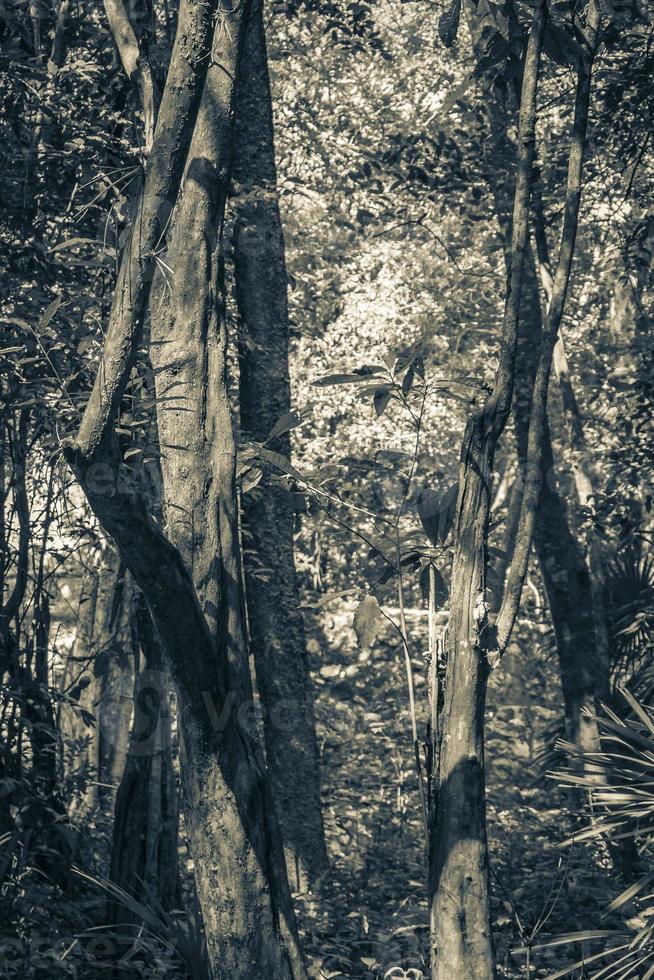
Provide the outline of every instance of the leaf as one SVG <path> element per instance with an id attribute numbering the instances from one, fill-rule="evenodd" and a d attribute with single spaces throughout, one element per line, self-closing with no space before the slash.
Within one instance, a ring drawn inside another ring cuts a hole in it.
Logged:
<path id="1" fill-rule="evenodd" d="M 381 416 L 385 410 L 392 396 L 392 391 L 383 388 L 376 391 L 373 398 L 373 403 L 377 417 Z"/>
<path id="2" fill-rule="evenodd" d="M 423 488 L 417 503 L 417 509 L 420 520 L 427 536 L 432 545 L 438 545 L 439 515 L 439 505 L 440 503 L 438 495 L 435 491 L 429 488 Z"/>
<path id="3" fill-rule="evenodd" d="M 432 565 L 434 573 L 435 595 L 435 603 L 437 608 L 443 607 L 447 601 L 449 594 L 449 590 L 444 578 L 437 566 Z M 423 598 L 427 603 L 429 600 L 430 564 L 427 564 L 421 573 L 420 578 L 420 585 Z"/>
<path id="4" fill-rule="evenodd" d="M 77 346 L 77 353 L 81 355 L 93 349 L 96 345 L 96 341 L 91 337 L 83 337 L 79 342 Z"/>
<path id="5" fill-rule="evenodd" d="M 412 457 L 405 452 L 393 450 L 378 450 L 375 454 L 375 462 L 380 463 L 394 467 L 401 463 L 406 463 L 411 461 Z"/>
<path id="6" fill-rule="evenodd" d="M 297 411 L 292 411 L 281 416 L 273 427 L 265 441 L 269 442 L 281 435 L 286 433 L 302 424 L 302 419 L 300 415 Z"/>
<path id="7" fill-rule="evenodd" d="M 386 563 L 383 568 L 376 581 L 380 585 L 385 585 L 389 581 L 396 575 L 396 571 L 395 567 L 387 563 Z"/>
<path id="8" fill-rule="evenodd" d="M 61 297 L 56 297 L 47 307 L 39 321 L 37 328 L 38 332 L 43 332 L 47 327 L 61 305 L 63 301 Z"/>
<path id="9" fill-rule="evenodd" d="M 353 623 L 353 628 L 357 637 L 358 644 L 361 649 L 368 649 L 376 637 L 383 619 L 383 615 L 377 600 L 374 596 L 368 594 L 359 604 L 354 612 Z"/>
<path id="10" fill-rule="evenodd" d="M 318 379 L 311 384 L 316 387 L 324 387 L 333 385 L 348 384 L 359 382 L 364 379 L 364 375 L 354 374 L 333 374 Z"/>
<path id="11" fill-rule="evenodd" d="M 374 221 L 374 215 L 368 210 L 364 208 L 359 208 L 357 212 L 356 219 L 364 227 Z"/>
<path id="12" fill-rule="evenodd" d="M 438 535 L 441 542 L 445 543 L 453 524 L 456 511 L 456 506 L 458 495 L 458 483 L 455 483 L 444 493 L 440 500 L 439 507 L 440 516 L 439 520 Z"/>
<path id="13" fill-rule="evenodd" d="M 637 894 L 654 882 L 654 872 L 649 872 L 642 876 L 635 882 L 622 892 L 607 906 L 606 913 L 614 911 L 633 899 Z"/>
<path id="14" fill-rule="evenodd" d="M 621 936 L 617 930 L 584 930 L 577 932 L 557 935 L 551 939 L 537 945 L 531 947 L 532 951 L 539 951 L 562 945 L 580 942 L 585 942 L 597 939 L 602 939 Z M 512 951 L 518 953 L 525 953 L 528 949 L 525 947 Z"/>
<path id="15" fill-rule="evenodd" d="M 562 26 L 549 20 L 543 42 L 543 49 L 546 55 L 557 64 L 566 67 L 575 67 L 579 61 L 581 50 L 581 46 L 575 35 L 572 25 Z"/>
<path id="16" fill-rule="evenodd" d="M 242 488 L 242 493 L 245 494 L 254 489 L 260 482 L 263 476 L 263 471 L 257 467 L 253 467 L 248 470 L 243 477 L 241 486 Z"/>
<path id="17" fill-rule="evenodd" d="M 30 324 L 25 320 L 21 318 L 11 317 L 0 317 L 0 323 L 13 324 L 18 326 L 22 329 L 26 330 L 30 332 L 32 331 Z"/>
<path id="18" fill-rule="evenodd" d="M 54 831 L 59 834 L 70 851 L 71 852 L 75 852 L 77 847 L 77 836 L 71 827 L 60 822 L 54 822 L 50 825 Z"/>
<path id="19" fill-rule="evenodd" d="M 402 383 L 402 392 L 405 397 L 408 395 L 412 387 L 415 375 L 414 370 L 412 365 L 406 373 Z"/>
<path id="20" fill-rule="evenodd" d="M 293 467 L 287 457 L 280 453 L 260 447 L 257 451 L 257 455 L 264 460 L 283 472 L 293 477 L 298 480 L 303 481 L 303 477 L 299 471 Z"/>
<path id="21" fill-rule="evenodd" d="M 450 8 L 443 13 L 439 19 L 438 26 L 438 33 L 441 40 L 445 47 L 449 48 L 453 46 L 456 40 L 460 21 L 461 7 L 461 0 L 452 0 Z"/>
<path id="22" fill-rule="evenodd" d="M 62 250 L 75 247 L 81 245 L 99 245 L 100 243 L 93 239 L 80 237 L 74 237 L 61 242 L 51 248 L 50 251 L 54 253 Z"/>

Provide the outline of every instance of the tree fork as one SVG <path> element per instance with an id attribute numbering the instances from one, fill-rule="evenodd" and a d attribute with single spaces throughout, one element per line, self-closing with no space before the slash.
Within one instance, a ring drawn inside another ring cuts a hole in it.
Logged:
<path id="1" fill-rule="evenodd" d="M 231 685 L 240 701 L 248 699 L 247 661 L 232 643 L 233 619 L 238 616 L 238 581 L 221 576 L 220 583 L 227 586 L 218 606 L 202 608 L 192 574 L 181 553 L 153 520 L 139 489 L 129 485 L 113 428 L 142 336 L 159 246 L 165 235 L 188 155 L 203 89 L 208 93 L 207 112 L 214 108 L 231 118 L 233 82 L 249 3 L 228 10 L 187 0 L 180 10 L 178 30 L 158 119 L 153 147 L 147 161 L 144 188 L 121 265 L 101 365 L 76 439 L 64 443 L 64 453 L 102 525 L 111 536 L 145 597 L 170 661 L 178 693 L 186 812 L 211 963 L 216 980 L 250 980 L 254 976 L 302 980 L 305 976 L 272 804 L 257 744 L 242 728 L 233 713 L 221 719 Z M 225 105 L 212 107 L 213 91 L 204 85 L 207 73 L 216 56 L 211 35 L 219 12 L 214 35 L 230 63 L 216 65 L 214 70 L 228 79 Z M 224 430 L 225 391 L 221 387 L 223 415 L 212 413 L 214 391 L 207 385 L 199 419 L 210 422 L 214 436 Z M 199 153 L 191 156 L 186 187 L 216 175 L 206 170 L 202 145 Z M 222 546 L 233 532 L 233 500 L 227 495 L 223 501 L 228 513 L 219 524 Z M 223 365 L 217 381 L 224 379 L 224 356 L 214 335 L 206 338 L 210 353 Z M 225 457 L 219 438 L 213 452 Z M 234 458 L 227 452 L 227 480 Z M 214 280 L 205 296 L 213 299 Z M 201 236 L 198 240 L 201 255 L 206 243 Z M 174 496 L 177 483 L 168 485 Z M 223 158 L 228 173 L 231 160 Z"/>
<path id="2" fill-rule="evenodd" d="M 457 977 L 493 978 L 495 973 L 490 916 L 489 874 L 486 834 L 484 765 L 484 714 L 487 680 L 491 664 L 488 653 L 495 647 L 486 600 L 486 547 L 491 501 L 492 470 L 495 447 L 511 411 L 524 259 L 527 247 L 540 59 L 547 12 L 544 0 L 535 7 L 526 54 L 521 97 L 518 146 L 518 166 L 515 189 L 511 247 L 512 259 L 505 303 L 500 356 L 494 387 L 484 406 L 466 425 L 459 467 L 459 489 L 455 527 L 450 619 L 447 634 L 447 652 L 437 804 L 430 820 L 430 864 L 429 887 L 431 972 L 433 980 Z"/>

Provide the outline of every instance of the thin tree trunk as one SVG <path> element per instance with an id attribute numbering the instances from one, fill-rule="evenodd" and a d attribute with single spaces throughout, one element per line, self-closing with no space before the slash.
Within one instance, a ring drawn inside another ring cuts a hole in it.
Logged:
<path id="1" fill-rule="evenodd" d="M 54 470 L 51 469 L 48 478 L 42 533 L 38 561 L 35 559 L 34 575 L 32 629 L 32 653 L 26 674 L 26 687 L 23 691 L 24 701 L 24 716 L 31 722 L 32 768 L 36 783 L 45 800 L 50 800 L 52 806 L 64 813 L 65 808 L 60 796 L 57 776 L 58 740 L 50 690 L 49 647 L 51 618 L 48 592 L 46 588 L 46 575 L 45 560 L 52 517 L 54 486 Z"/>
<path id="2" fill-rule="evenodd" d="M 178 889 L 177 833 L 178 827 L 178 808 L 172 759 L 171 728 L 170 679 L 159 640 L 155 633 L 149 611 L 142 597 L 137 596 L 131 610 L 133 645 L 135 660 L 134 715 L 126 764 L 116 797 L 110 875 L 111 880 L 129 894 L 145 902 L 166 909 L 173 909 Z M 128 910 L 116 903 L 110 903 L 109 919 L 112 924 L 122 924 L 132 919 Z"/>
<path id="3" fill-rule="evenodd" d="M 84 574 L 81 580 L 74 644 L 67 660 L 61 681 L 60 694 L 68 700 L 61 702 L 59 713 L 59 725 L 62 741 L 62 767 L 64 778 L 75 779 L 82 775 L 85 779 L 85 787 L 73 795 L 68 805 L 69 815 L 82 818 L 91 810 L 95 801 L 97 776 L 96 753 L 97 731 L 90 719 L 94 714 L 94 704 L 96 687 L 93 670 L 94 646 L 100 577 L 99 571 L 92 569 Z"/>
<path id="4" fill-rule="evenodd" d="M 291 881 L 298 891 L 316 883 L 328 866 L 321 809 L 319 765 L 311 679 L 307 659 L 305 630 L 294 557 L 294 511 L 290 496 L 279 484 L 268 483 L 242 497 L 249 634 L 256 667 L 257 685 L 262 699 L 266 755 Z M 250 16 L 237 92 L 237 113 L 234 179 L 236 186 L 234 240 L 235 285 L 239 316 L 240 418 L 242 436 L 264 444 L 276 423 L 291 412 L 287 291 L 284 240 L 277 197 L 272 108 L 261 0 L 257 0 Z M 267 444 L 268 448 L 290 458 L 291 444 L 288 430 Z"/>
<path id="5" fill-rule="evenodd" d="M 540 567 L 555 635 L 563 697 L 567 739 L 590 750 L 598 747 L 598 732 L 596 722 L 584 712 L 584 708 L 595 711 L 599 699 L 606 698 L 608 691 L 608 662 L 606 657 L 600 656 L 596 641 L 591 577 L 581 546 L 571 529 L 568 508 L 558 489 L 549 426 L 546 422 L 543 434 L 541 468 L 541 487 L 534 530 L 534 546 Z M 522 320 L 523 332 L 520 348 L 513 409 L 520 468 L 524 482 L 527 464 L 530 405 L 537 366 L 537 354 L 543 333 L 540 300 L 533 262 L 533 255 L 530 251 Z"/>
<path id="6" fill-rule="evenodd" d="M 461 451 L 451 591 L 450 616 L 445 643 L 447 662 L 445 671 L 437 800 L 430 816 L 430 875 L 429 886 L 431 971 L 433 980 L 456 977 L 493 978 L 495 973 L 491 926 L 485 806 L 484 750 L 484 713 L 488 673 L 503 650 L 496 650 L 495 632 L 488 619 L 489 606 L 486 600 L 486 550 L 492 495 L 492 476 L 495 447 L 508 418 L 511 405 L 525 249 L 527 245 L 539 67 L 547 8 L 542 1 L 535 9 L 525 63 L 520 111 L 518 169 L 516 178 L 512 232 L 512 263 L 507 288 L 499 363 L 494 387 L 481 411 L 468 421 Z"/>
<path id="7" fill-rule="evenodd" d="M 93 710 L 96 720 L 94 761 L 96 778 L 95 802 L 113 807 L 115 794 L 125 767 L 129 737 L 130 720 L 133 706 L 134 672 L 129 639 L 129 614 L 133 585 L 129 580 L 125 564 L 113 555 L 110 561 L 110 578 L 101 597 L 93 660 L 94 690 Z"/>
<path id="8" fill-rule="evenodd" d="M 584 559 L 577 540 L 572 539 L 577 555 L 577 583 L 583 582 L 584 595 L 576 595 L 574 591 L 575 580 L 564 583 L 560 574 L 552 578 L 551 589 L 560 591 L 562 585 L 569 585 L 561 599 L 570 604 L 577 621 L 586 618 L 585 634 L 565 638 L 571 646 L 567 671 L 561 658 L 561 673 L 566 699 L 566 724 L 568 739 L 588 751 L 597 751 L 601 748 L 598 728 L 594 718 L 601 704 L 611 705 L 613 700 L 604 552 L 597 530 L 591 525 L 586 528 L 587 553 Z M 573 458 L 572 466 L 579 505 L 587 520 L 592 518 L 596 506 L 591 463 L 586 441 L 583 420 L 570 375 L 562 330 L 560 330 L 553 353 L 553 365 L 561 393 L 567 435 Z M 547 307 L 551 301 L 553 284 L 541 200 L 537 199 L 534 217 L 536 248 L 540 280 Z M 608 845 L 615 868 L 624 878 L 632 880 L 637 871 L 639 861 L 638 850 L 632 837 Z M 588 767 L 600 781 L 604 779 L 601 766 Z M 550 549 L 557 547 L 557 538 L 550 534 L 548 542 Z M 580 652 L 586 654 L 582 661 L 578 659 Z M 574 571 L 566 566 L 569 578 Z M 565 689 L 573 683 L 572 691 Z M 587 650 L 592 640 L 592 650 Z"/>
<path id="9" fill-rule="evenodd" d="M 433 828 L 430 868 L 432 978 L 457 976 L 491 978 L 495 973 L 490 924 L 483 751 L 484 709 L 487 674 L 500 662 L 515 624 L 527 569 L 541 488 L 548 385 L 553 351 L 565 307 L 577 234 L 592 69 L 599 28 L 599 9 L 594 2 L 589 5 L 586 21 L 587 46 L 580 50 L 573 125 L 571 134 L 561 239 L 550 304 L 534 380 L 527 443 L 527 459 L 519 523 L 500 610 L 492 623 L 486 589 L 486 555 L 494 451 L 510 412 L 513 393 L 525 256 L 527 251 L 535 133 L 537 80 L 547 10 L 544 3 L 536 7 L 524 65 L 518 133 L 518 154 L 511 238 L 511 261 L 496 382 L 481 412 L 467 423 L 460 465 L 446 671 L 438 805 Z"/>
<path id="10" fill-rule="evenodd" d="M 583 713 L 583 707 L 595 708 L 596 697 L 605 698 L 608 687 L 608 662 L 602 647 L 599 657 L 596 650 L 596 631 L 593 612 L 594 592 L 582 549 L 571 529 L 568 509 L 558 487 L 548 422 L 543 427 L 540 494 L 534 529 L 534 548 L 539 562 L 554 631 L 559 662 L 567 738 L 588 748 L 597 745 L 598 731 L 595 721 Z M 526 473 L 528 435 L 532 394 L 543 330 L 543 322 L 535 257 L 530 247 L 525 255 L 525 275 L 520 315 L 522 328 L 517 363 L 513 408 L 521 479 L 516 482 L 511 507 L 510 546 L 514 543 Z M 515 166 L 515 148 L 507 135 L 517 99 L 510 89 L 500 91 L 496 85 L 488 85 L 486 107 L 491 133 L 490 153 L 485 162 L 486 178 L 494 198 L 508 271 L 510 266 L 511 210 L 508 176 Z M 469 4 L 466 11 L 474 38 L 478 38 L 476 10 Z M 558 342 L 554 354 L 554 367 L 557 362 Z"/>
<path id="11" fill-rule="evenodd" d="M 149 152 L 153 143 L 159 96 L 154 69 L 149 56 L 149 47 L 152 37 L 152 8 L 148 11 L 145 3 L 137 8 L 133 1 L 130 4 L 130 13 L 140 21 L 142 29 L 138 36 L 130 19 L 127 9 L 122 0 L 104 0 L 104 8 L 125 73 L 137 90 L 139 94 L 143 116 L 145 151 Z"/>

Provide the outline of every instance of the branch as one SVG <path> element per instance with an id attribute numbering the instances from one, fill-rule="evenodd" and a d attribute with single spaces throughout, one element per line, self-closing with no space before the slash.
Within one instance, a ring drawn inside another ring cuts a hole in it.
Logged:
<path id="1" fill-rule="evenodd" d="M 139 64 L 139 45 L 137 37 L 122 0 L 104 0 L 104 8 L 113 38 L 124 70 L 129 80 L 134 82 L 140 73 Z"/>
<path id="2" fill-rule="evenodd" d="M 567 424 L 570 446 L 574 455 L 573 471 L 580 505 L 585 508 L 592 508 L 594 494 L 591 462 L 584 431 L 582 415 L 570 375 L 570 369 L 566 351 L 562 326 L 560 325 L 552 357 L 552 362 L 561 394 L 565 419 Z M 542 203 L 540 198 L 534 210 L 534 235 L 536 246 L 538 265 L 538 272 L 548 310 L 551 303 L 553 284 Z"/>
<path id="3" fill-rule="evenodd" d="M 26 441 L 28 412 L 23 410 L 20 416 L 17 440 L 14 444 L 12 481 L 14 506 L 18 521 L 19 535 L 16 563 L 16 574 L 13 589 L 2 609 L 2 617 L 7 625 L 18 612 L 24 598 L 28 580 L 29 548 L 31 533 L 29 506 L 26 485 Z"/>
<path id="4" fill-rule="evenodd" d="M 79 449 L 67 447 L 66 456 L 102 526 L 115 542 L 120 555 L 147 599 L 161 635 L 165 637 L 175 678 L 191 701 L 194 716 L 205 723 L 208 737 L 213 733 L 204 698 L 208 693 L 218 705 L 216 709 L 219 715 L 227 692 L 226 666 L 227 656 L 217 656 L 214 643 L 196 594 L 190 574 L 178 551 L 167 539 L 149 515 L 142 494 L 120 487 L 121 471 L 105 463 L 87 467 Z"/>
<path id="5" fill-rule="evenodd" d="M 156 263 L 156 253 L 166 229 L 178 192 L 210 60 L 212 43 L 212 28 L 220 0 L 203 3 L 193 0 L 184 0 L 180 12 L 178 30 L 159 115 L 154 144 L 146 165 L 143 191 L 132 222 L 130 238 L 122 256 L 102 359 L 75 443 L 64 443 L 64 452 L 87 466 L 99 458 L 112 434 L 115 418 L 139 349 Z"/>
<path id="6" fill-rule="evenodd" d="M 61 0 L 59 6 L 55 25 L 53 41 L 51 49 L 50 60 L 56 69 L 60 68 L 63 64 L 66 52 L 65 45 L 65 28 L 71 0 Z"/>
<path id="7" fill-rule="evenodd" d="M 153 70 L 148 57 L 143 38 L 138 38 L 122 0 L 104 0 L 104 8 L 123 68 L 128 78 L 139 92 L 144 122 L 146 152 L 150 151 L 153 143 L 158 105 L 158 97 Z"/>
<path id="8" fill-rule="evenodd" d="M 538 81 L 542 47 L 547 17 L 547 6 L 544 0 L 540 0 L 534 11 L 531 30 L 526 53 L 521 94 L 518 133 L 517 170 L 511 234 L 510 266 L 504 312 L 499 362 L 492 394 L 488 398 L 484 412 L 496 441 L 502 433 L 510 412 L 515 376 L 515 363 L 518 339 L 520 301 L 524 276 L 524 260 L 528 243 L 528 236 L 535 139 Z"/>
<path id="9" fill-rule="evenodd" d="M 506 648 L 516 619 L 527 569 L 536 514 L 542 483 L 542 443 L 546 416 L 548 387 L 554 348 L 564 312 L 574 254 L 578 224 L 593 64 L 598 44 L 600 16 L 597 0 L 590 0 L 586 28 L 586 42 L 580 56 L 568 168 L 563 225 L 558 260 L 552 283 L 552 291 L 533 390 L 528 439 L 525 485 L 515 547 L 508 573 L 505 595 L 496 621 L 498 660 Z"/>

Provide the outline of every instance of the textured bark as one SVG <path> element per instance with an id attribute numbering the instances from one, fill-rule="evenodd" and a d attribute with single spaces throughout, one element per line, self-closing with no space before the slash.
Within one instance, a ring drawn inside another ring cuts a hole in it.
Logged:
<path id="1" fill-rule="evenodd" d="M 152 146 L 158 107 L 159 96 L 154 69 L 149 57 L 149 48 L 152 32 L 153 11 L 144 4 L 139 10 L 131 0 L 130 5 L 132 16 L 138 15 L 142 30 L 137 34 L 122 0 L 104 0 L 104 8 L 123 68 L 127 76 L 138 91 L 143 115 L 145 149 L 148 153 Z"/>
<path id="2" fill-rule="evenodd" d="M 150 614 L 142 597 L 137 596 L 131 611 L 133 644 L 135 656 L 134 713 L 127 759 L 115 802 L 110 879 L 128 893 L 148 904 L 167 909 L 174 908 L 178 888 L 177 832 L 178 828 L 178 806 L 172 758 L 171 733 L 170 677 L 159 640 L 155 633 Z M 123 905 L 111 902 L 109 912 L 110 924 L 123 924 L 133 918 Z"/>
<path id="3" fill-rule="evenodd" d="M 540 567 L 555 635 L 563 696 L 567 739 L 589 749 L 597 749 L 598 735 L 597 724 L 583 713 L 584 707 L 595 710 L 599 699 L 606 699 L 608 691 L 608 663 L 597 654 L 591 579 L 582 548 L 572 531 L 567 506 L 558 488 L 549 428 L 546 424 L 542 441 L 541 487 L 534 533 L 534 546 Z M 523 319 L 523 333 L 513 409 L 520 466 L 524 474 L 527 463 L 527 448 L 530 404 L 536 367 L 535 353 L 538 349 L 543 330 L 540 302 L 532 264 L 528 281 Z"/>
<path id="4" fill-rule="evenodd" d="M 535 517 L 533 540 L 543 579 L 556 641 L 563 695 L 567 737 L 577 743 L 596 747 L 598 737 L 596 722 L 582 714 L 583 706 L 594 707 L 597 696 L 605 698 L 609 676 L 604 654 L 596 652 L 596 626 L 593 613 L 593 590 L 582 548 L 572 531 L 569 511 L 558 487 L 549 426 L 544 419 L 540 471 L 541 486 Z M 530 248 L 525 255 L 525 275 L 520 315 L 521 339 L 517 362 L 513 408 L 521 478 L 515 485 L 511 503 L 507 550 L 512 552 L 516 536 L 527 464 L 527 447 L 532 395 L 543 331 L 543 314 L 534 253 Z M 488 84 L 486 106 L 491 138 L 485 164 L 485 174 L 494 199 L 508 270 L 510 266 L 511 216 L 510 176 L 515 170 L 515 147 L 508 137 L 509 125 L 515 113 L 516 95 L 512 90 Z M 473 36 L 477 37 L 475 11 L 469 7 L 467 13 Z"/>
<path id="5" fill-rule="evenodd" d="M 143 331 L 157 258 L 177 196 L 209 65 L 217 2 L 203 3 L 198 0 L 186 0 L 181 4 L 176 39 L 158 117 L 154 143 L 146 164 L 143 189 L 132 219 L 129 238 L 122 252 L 102 361 L 75 442 L 88 470 L 93 463 L 106 463 L 114 447 L 105 444 L 114 440 L 113 424 L 118 412 L 125 385 L 135 361 Z M 71 444 L 68 455 L 75 455 L 75 447 Z M 219 19 L 221 24 L 231 16 L 226 14 Z"/>
<path id="6" fill-rule="evenodd" d="M 107 584 L 101 604 L 93 663 L 94 693 L 93 711 L 96 718 L 95 758 L 97 784 L 96 801 L 111 806 L 125 766 L 129 736 L 130 721 L 133 707 L 134 670 L 129 633 L 129 610 L 134 588 L 123 563 L 114 558 L 112 564 L 112 575 Z"/>
<path id="7" fill-rule="evenodd" d="M 93 807 L 95 801 L 97 772 L 96 759 L 97 730 L 84 720 L 82 712 L 94 715 L 95 688 L 92 664 L 100 576 L 98 571 L 91 570 L 85 573 L 81 581 L 75 640 L 62 676 L 60 689 L 62 696 L 70 699 L 75 705 L 62 701 L 59 713 L 59 727 L 64 748 L 62 763 L 63 774 L 68 779 L 84 778 L 86 784 L 69 800 L 68 809 L 70 814 L 82 817 Z"/>
<path id="8" fill-rule="evenodd" d="M 321 809 L 319 763 L 311 680 L 307 660 L 305 630 L 294 558 L 294 512 L 289 493 L 273 482 L 244 495 L 242 504 L 249 633 L 262 705 L 266 754 L 291 883 L 299 890 L 317 882 L 328 866 Z M 255 3 L 248 24 L 243 61 L 237 89 L 237 113 L 234 179 L 236 187 L 234 238 L 235 283 L 239 316 L 240 414 L 242 436 L 263 444 L 279 419 L 291 412 L 287 286 L 284 241 L 277 196 L 272 108 L 261 0 Z M 267 444 L 270 449 L 290 458 L 291 443 L 288 431 Z"/>
<path id="9" fill-rule="evenodd" d="M 459 469 L 460 486 L 451 592 L 450 616 L 446 642 L 447 665 L 445 674 L 437 800 L 433 807 L 430 834 L 430 918 L 432 973 L 434 980 L 455 977 L 491 978 L 495 975 L 490 918 L 489 879 L 485 811 L 484 748 L 484 713 L 487 679 L 489 672 L 483 635 L 485 624 L 479 617 L 478 597 L 484 594 L 486 556 L 494 442 L 486 427 L 487 417 L 482 414 L 468 424 Z"/>
<path id="10" fill-rule="evenodd" d="M 508 419 L 511 407 L 525 254 L 527 248 L 540 55 L 546 20 L 546 4 L 541 3 L 535 8 L 525 62 L 520 108 L 518 165 L 515 186 L 511 244 L 511 264 L 507 287 L 499 361 L 494 386 L 481 410 L 471 417 L 466 427 L 459 466 L 459 488 L 454 530 L 454 551 L 449 622 L 445 644 L 447 663 L 445 671 L 437 801 L 430 819 L 430 878 L 429 882 L 431 971 L 433 980 L 455 977 L 493 978 L 495 973 L 491 926 L 485 807 L 484 757 L 484 711 L 488 673 L 503 651 L 498 645 L 495 630 L 490 622 L 486 588 L 487 542 L 492 496 L 492 474 L 495 448 Z"/>
<path id="11" fill-rule="evenodd" d="M 64 758 L 64 770 L 68 776 L 85 776 L 85 786 L 68 809 L 80 818 L 104 801 L 111 801 L 124 769 L 133 699 L 133 666 L 126 637 L 131 589 L 126 580 L 126 569 L 113 552 L 101 555 L 98 570 L 88 573 L 82 581 L 75 643 L 62 682 L 62 692 L 75 703 L 75 707 L 64 705 L 61 714 L 61 725 L 65 740 L 73 742 L 73 750 Z M 85 721 L 82 711 L 93 717 L 91 722 Z"/>
<path id="12" fill-rule="evenodd" d="M 151 355 L 160 407 L 158 418 L 167 532 L 191 577 L 202 611 L 210 652 L 205 655 L 220 666 L 220 684 L 194 682 L 203 693 L 202 714 L 209 725 L 209 738 L 190 707 L 186 687 L 180 693 L 185 765 L 186 816 L 200 897 L 214 969 L 218 977 L 297 976 L 303 975 L 282 850 L 259 745 L 248 724 L 253 699 L 245 634 L 235 475 L 236 453 L 227 380 L 227 346 L 221 242 L 223 215 L 231 171 L 233 140 L 232 83 L 236 68 L 236 50 L 224 53 L 231 59 L 210 69 L 185 171 L 184 186 L 171 226 L 167 263 L 173 271 L 169 284 L 161 283 L 153 306 Z"/>
<path id="13" fill-rule="evenodd" d="M 233 154 L 233 80 L 237 62 L 236 41 L 229 50 L 227 35 L 214 46 L 214 58 L 223 61 L 210 67 L 184 173 L 183 188 L 169 229 L 166 262 L 173 274 L 158 277 L 152 303 L 150 355 L 155 376 L 166 529 L 185 566 L 189 567 L 210 632 L 228 648 L 230 672 L 235 672 L 244 690 L 250 685 L 247 658 L 243 659 L 244 633 L 235 476 L 236 452 L 227 377 L 227 335 L 224 312 L 222 229 Z M 239 31 L 241 13 L 229 28 L 230 36 Z"/>
<path id="14" fill-rule="evenodd" d="M 144 594 L 171 665 L 177 691 L 186 818 L 214 980 L 265 977 L 293 980 L 305 977 L 281 846 L 260 748 L 232 708 L 251 705 L 252 697 L 243 624 L 235 481 L 235 452 L 226 377 L 226 349 L 220 236 L 232 153 L 233 86 L 249 3 L 219 12 L 212 45 L 206 30 L 217 8 L 203 8 L 202 29 L 190 30 L 185 22 L 194 7 L 182 4 L 177 37 L 146 174 L 140 229 L 135 222 L 128 254 L 124 256 L 99 374 L 75 442 L 65 445 L 65 453 L 97 515 Z M 164 202 L 176 196 L 182 174 L 177 161 L 184 163 L 184 183 L 171 228 L 167 230 L 170 282 L 160 284 L 159 301 L 153 310 L 151 352 L 161 410 L 158 417 L 168 538 L 150 515 L 140 486 L 131 486 L 122 466 L 113 427 L 142 334 L 154 265 L 155 234 L 163 234 Z M 188 90 L 196 91 L 207 71 L 198 119 Z M 164 175 L 159 168 L 167 158 L 171 161 Z M 98 478 L 97 465 L 103 466 L 104 484 Z M 187 74 L 191 70 L 182 89 L 178 77 Z"/>

